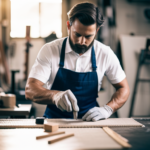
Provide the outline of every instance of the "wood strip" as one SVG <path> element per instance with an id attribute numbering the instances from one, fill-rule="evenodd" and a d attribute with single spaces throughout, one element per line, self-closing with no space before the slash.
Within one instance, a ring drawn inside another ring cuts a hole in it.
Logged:
<path id="1" fill-rule="evenodd" d="M 116 132 L 112 130 L 114 133 L 115 134 L 121 138 L 126 142 L 128 142 L 128 139 L 127 139 Z"/>
<path id="2" fill-rule="evenodd" d="M 73 132 L 72 134 L 67 134 L 63 136 L 53 139 L 48 141 L 48 144 L 51 144 L 64 139 L 70 137 L 74 136 Z"/>
<path id="3" fill-rule="evenodd" d="M 60 131 L 62 132 L 53 132 L 46 135 L 37 136 L 36 139 L 40 139 L 52 136 L 54 135 L 63 134 L 66 132 L 64 131 Z"/>
<path id="4" fill-rule="evenodd" d="M 24 80 L 26 81 L 28 77 L 28 73 L 29 63 L 29 51 L 31 46 L 30 39 L 30 26 L 26 26 L 26 40 L 27 40 L 26 44 L 25 57 L 25 65 L 24 63 L 25 67 L 24 76 Z"/>
<path id="5" fill-rule="evenodd" d="M 116 132 L 115 133 L 126 142 L 129 142 L 128 139 L 125 138 Z"/>
<path id="6" fill-rule="evenodd" d="M 128 144 L 126 140 L 125 140 L 119 135 L 114 131 L 108 127 L 103 127 L 103 130 L 111 137 L 122 146 L 125 148 L 129 148 L 132 147 L 129 143 Z"/>
<path id="7" fill-rule="evenodd" d="M 1 57 L 0 58 L 3 66 L 5 70 L 5 80 L 7 84 L 10 84 L 10 73 L 7 61 L 6 59 L 4 50 L 2 41 L 0 41 L 0 53 Z"/>

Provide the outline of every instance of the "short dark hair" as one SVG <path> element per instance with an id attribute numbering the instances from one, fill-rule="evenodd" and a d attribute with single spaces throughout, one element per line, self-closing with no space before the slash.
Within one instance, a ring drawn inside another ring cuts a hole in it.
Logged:
<path id="1" fill-rule="evenodd" d="M 82 3 L 77 4 L 71 8 L 71 10 L 67 13 L 69 21 L 70 21 L 70 25 L 72 25 L 72 24 L 76 17 L 77 18 L 78 18 L 80 22 L 84 25 L 91 25 L 95 23 L 96 23 L 98 28 L 99 27 L 103 24 L 104 21 L 103 16 L 100 12 L 99 8 L 94 5 L 94 4 L 86 2 Z"/>

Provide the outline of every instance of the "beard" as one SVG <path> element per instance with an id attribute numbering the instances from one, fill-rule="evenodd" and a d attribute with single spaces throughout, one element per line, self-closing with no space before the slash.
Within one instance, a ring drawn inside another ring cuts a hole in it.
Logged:
<path id="1" fill-rule="evenodd" d="M 73 41 L 72 43 L 71 38 L 69 34 L 69 42 L 72 49 L 74 51 L 79 54 L 83 54 L 84 53 L 93 45 L 95 38 L 93 40 L 89 46 L 77 44 L 73 44 Z"/>

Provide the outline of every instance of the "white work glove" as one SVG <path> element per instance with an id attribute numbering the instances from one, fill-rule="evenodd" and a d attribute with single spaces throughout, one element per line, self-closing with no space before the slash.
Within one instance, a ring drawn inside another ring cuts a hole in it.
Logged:
<path id="1" fill-rule="evenodd" d="M 79 108 L 77 104 L 77 100 L 73 93 L 72 94 L 71 90 L 67 90 L 65 91 L 61 91 L 56 94 L 53 96 L 53 100 L 55 104 L 57 107 L 58 108 L 62 111 L 65 111 L 70 112 L 74 111 L 78 112 L 79 110 Z"/>
<path id="2" fill-rule="evenodd" d="M 82 118 L 84 121 L 97 121 L 101 119 L 106 119 L 111 116 L 112 112 L 113 114 L 113 109 L 107 105 L 104 105 L 104 107 L 95 107 L 89 110 Z"/>

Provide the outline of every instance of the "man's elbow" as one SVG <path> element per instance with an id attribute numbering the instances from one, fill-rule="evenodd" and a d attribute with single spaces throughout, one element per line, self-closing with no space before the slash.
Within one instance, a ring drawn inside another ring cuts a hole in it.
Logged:
<path id="1" fill-rule="evenodd" d="M 130 95 L 130 89 L 128 84 L 127 88 L 128 92 L 128 95 Z"/>
<path id="2" fill-rule="evenodd" d="M 29 86 L 26 86 L 25 89 L 25 96 L 26 100 L 32 100 L 31 94 Z"/>
<path id="3" fill-rule="evenodd" d="M 128 98 L 130 94 L 130 90 L 129 86 L 128 86 L 125 91 L 125 96 L 126 94 L 125 98 L 126 96 L 125 100 L 127 101 Z"/>

